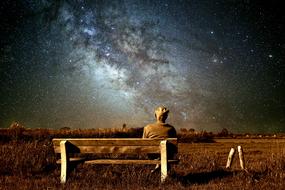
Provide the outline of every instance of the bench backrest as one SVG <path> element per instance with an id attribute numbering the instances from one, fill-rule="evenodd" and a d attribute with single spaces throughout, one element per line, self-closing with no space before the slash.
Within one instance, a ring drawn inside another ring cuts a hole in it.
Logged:
<path id="1" fill-rule="evenodd" d="M 173 147 L 177 147 L 177 138 L 159 139 L 153 139 L 131 138 L 56 138 L 52 140 L 54 147 L 55 153 L 61 153 L 60 143 L 64 141 L 68 153 L 112 153 L 128 154 L 149 153 L 160 153 L 160 144 L 162 140 L 167 140 L 168 146 Z"/>

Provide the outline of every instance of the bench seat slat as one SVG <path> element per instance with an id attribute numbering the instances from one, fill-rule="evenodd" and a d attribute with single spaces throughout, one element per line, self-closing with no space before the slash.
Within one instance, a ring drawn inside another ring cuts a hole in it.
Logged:
<path id="1" fill-rule="evenodd" d="M 133 138 L 56 138 L 52 140 L 55 147 L 60 145 L 60 141 L 66 140 L 67 141 L 75 145 L 76 146 L 137 146 L 135 145 L 144 146 L 159 146 L 162 139 L 151 139 Z M 168 142 L 172 144 L 177 144 L 177 138 L 167 138 Z"/>
<path id="2" fill-rule="evenodd" d="M 86 164 L 161 164 L 161 161 L 159 160 L 122 160 L 106 159 L 99 159 L 97 160 L 88 160 L 83 162 Z M 177 163 L 180 161 L 176 160 L 168 160 L 168 163 Z M 58 159 L 57 164 L 59 164 L 62 162 L 59 160 Z M 73 161 L 75 161 L 74 159 Z"/>
<path id="3" fill-rule="evenodd" d="M 73 147 L 72 145 L 68 147 L 68 152 L 71 153 L 86 153 L 103 154 L 107 153 L 130 154 L 152 153 L 160 153 L 160 149 L 159 146 L 79 146 Z M 55 146 L 54 149 L 55 153 L 60 153 L 60 147 Z"/>

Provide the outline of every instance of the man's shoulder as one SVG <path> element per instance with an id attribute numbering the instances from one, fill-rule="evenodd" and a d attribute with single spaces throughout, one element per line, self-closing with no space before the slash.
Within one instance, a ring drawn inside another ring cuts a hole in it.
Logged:
<path id="1" fill-rule="evenodd" d="M 171 125 L 167 123 L 162 124 L 160 123 L 151 123 L 153 124 L 149 124 L 144 127 L 145 129 L 160 128 L 162 127 L 170 129 L 174 129 L 175 130 L 174 126 Z"/>
<path id="2" fill-rule="evenodd" d="M 144 127 L 145 128 L 147 129 L 152 128 L 156 126 L 154 122 L 153 124 L 149 124 Z"/>
<path id="3" fill-rule="evenodd" d="M 165 124 L 165 126 L 171 128 L 175 129 L 175 127 L 169 124 Z"/>

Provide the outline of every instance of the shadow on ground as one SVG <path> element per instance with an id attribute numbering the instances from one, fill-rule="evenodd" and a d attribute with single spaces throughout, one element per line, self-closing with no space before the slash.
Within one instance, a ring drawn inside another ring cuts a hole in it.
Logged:
<path id="1" fill-rule="evenodd" d="M 194 173 L 190 173 L 185 175 L 173 174 L 173 176 L 171 176 L 180 182 L 185 185 L 190 184 L 205 184 L 211 181 L 211 180 L 224 178 L 225 177 L 232 176 L 233 174 L 233 172 L 224 170 L 218 170 L 209 172 Z"/>

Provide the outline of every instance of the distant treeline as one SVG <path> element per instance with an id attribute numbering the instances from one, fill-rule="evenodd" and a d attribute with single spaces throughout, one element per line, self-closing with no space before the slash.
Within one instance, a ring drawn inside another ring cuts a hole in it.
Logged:
<path id="1" fill-rule="evenodd" d="M 84 129 L 71 129 L 66 127 L 59 129 L 43 129 L 45 128 L 33 129 L 27 128 L 17 122 L 11 124 L 9 128 L 4 129 L 0 129 L 0 142 L 19 141 L 41 141 L 50 140 L 53 138 L 141 138 L 143 133 L 143 127 L 139 128 L 128 128 L 124 125 L 120 128 L 106 128 Z M 213 134 L 204 131 L 200 133 L 194 132 L 196 133 L 182 131 L 178 131 L 178 136 L 179 142 L 213 142 Z"/>
<path id="2" fill-rule="evenodd" d="M 143 133 L 143 128 L 127 128 L 125 124 L 120 128 L 106 128 L 84 129 L 71 129 L 66 127 L 59 129 L 43 129 L 45 128 L 33 129 L 27 128 L 17 122 L 13 122 L 9 128 L 0 129 L 0 142 L 19 141 L 44 141 L 48 140 L 49 141 L 53 138 L 141 138 Z M 231 134 L 227 129 L 222 129 L 222 132 L 215 133 L 204 131 L 196 131 L 193 129 L 182 128 L 177 131 L 178 135 L 179 142 L 187 143 L 206 142 L 214 142 L 214 138 L 279 138 L 285 136 L 281 134 L 265 135 L 235 134 Z"/>

